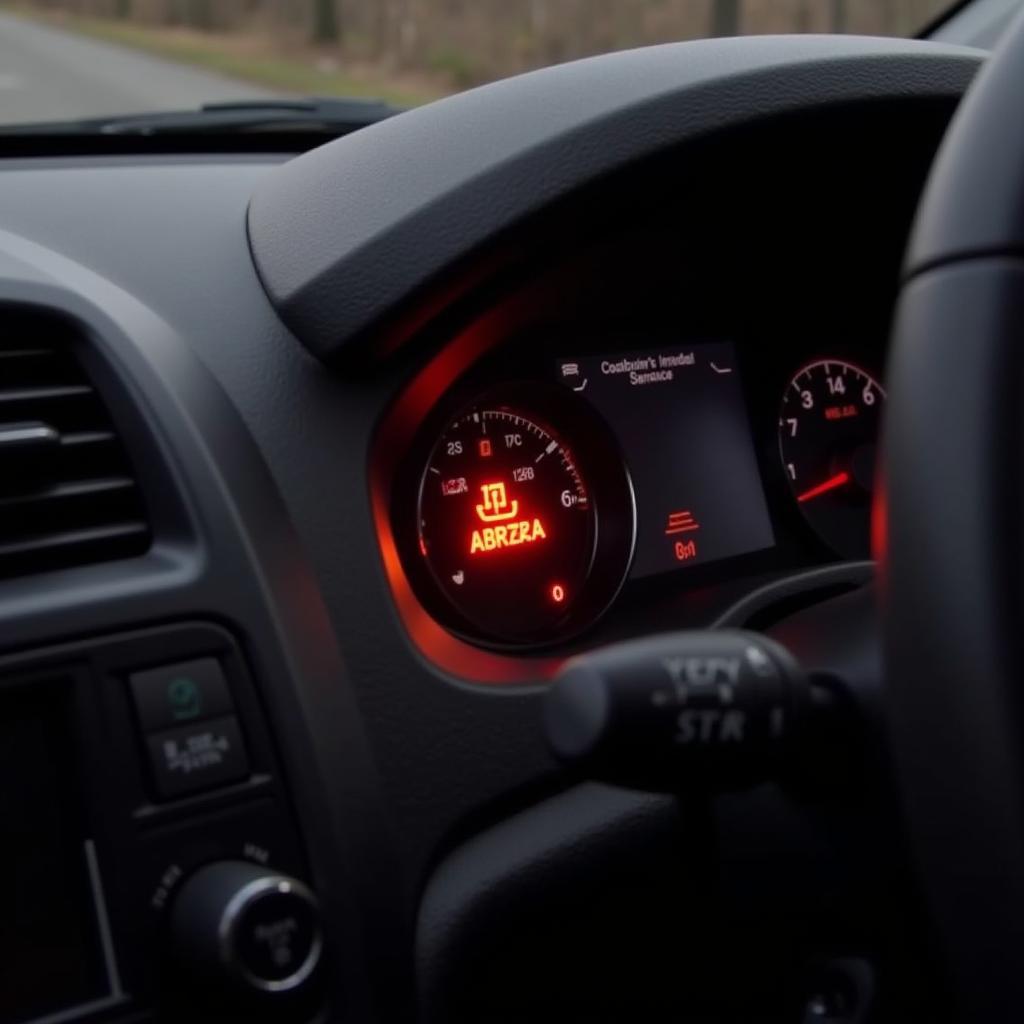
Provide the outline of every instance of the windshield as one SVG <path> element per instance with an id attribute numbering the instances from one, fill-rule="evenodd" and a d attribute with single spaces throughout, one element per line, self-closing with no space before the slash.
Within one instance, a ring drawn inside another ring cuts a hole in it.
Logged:
<path id="1" fill-rule="evenodd" d="M 841 32 L 911 36 L 948 6 L 952 0 L 20 0 L 0 5 L 0 124 L 80 119 L 193 108 L 210 103 L 235 103 L 303 96 L 373 97 L 400 106 L 413 105 L 511 74 L 596 53 L 655 43 L 721 35 L 785 32 Z"/>

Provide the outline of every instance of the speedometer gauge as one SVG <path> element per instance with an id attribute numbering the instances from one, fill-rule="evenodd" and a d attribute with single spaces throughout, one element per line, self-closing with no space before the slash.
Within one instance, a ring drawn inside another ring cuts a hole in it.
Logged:
<path id="1" fill-rule="evenodd" d="M 780 449 L 784 471 L 801 514 L 821 539 L 838 553 L 849 558 L 867 557 L 869 551 L 870 504 L 873 491 L 877 441 L 881 409 L 886 393 L 870 374 L 845 360 L 820 360 L 802 367 L 790 382 L 783 397 L 779 421 Z"/>
<path id="2" fill-rule="evenodd" d="M 526 642 L 551 638 L 594 616 L 621 581 L 632 549 L 633 519 L 628 481 L 614 452 L 595 452 L 595 433 L 559 407 L 544 408 L 545 402 L 519 388 L 508 386 L 486 395 L 448 421 L 434 444 L 420 479 L 418 502 L 418 548 L 436 588 L 445 596 L 459 630 L 498 642 Z M 561 403 L 572 400 L 559 393 Z"/>

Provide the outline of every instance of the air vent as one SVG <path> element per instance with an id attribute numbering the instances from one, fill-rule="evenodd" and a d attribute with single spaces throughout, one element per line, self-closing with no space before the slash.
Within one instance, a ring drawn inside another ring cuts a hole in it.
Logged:
<path id="1" fill-rule="evenodd" d="M 138 555 L 149 547 L 150 533 L 140 492 L 127 457 L 103 402 L 66 345 L 34 339 L 51 336 L 44 322 L 17 319 L 15 331 L 4 330 L 7 340 L 0 342 L 0 579 Z"/>

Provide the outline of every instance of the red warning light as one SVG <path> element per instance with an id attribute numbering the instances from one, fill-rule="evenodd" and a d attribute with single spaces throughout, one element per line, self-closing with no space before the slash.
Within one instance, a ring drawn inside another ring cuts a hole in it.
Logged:
<path id="1" fill-rule="evenodd" d="M 665 535 L 670 536 L 676 534 L 698 530 L 700 526 L 689 510 L 685 510 L 669 513 L 665 530 Z"/>
<path id="2" fill-rule="evenodd" d="M 554 602 L 559 604 L 564 602 L 565 598 L 565 588 L 560 584 L 556 583 L 551 586 L 551 597 Z"/>
<path id="3" fill-rule="evenodd" d="M 470 554 L 529 544 L 547 538 L 547 533 L 540 518 L 534 517 L 519 520 L 519 500 L 509 498 L 504 483 L 499 481 L 481 485 L 482 502 L 474 507 L 481 522 L 501 524 L 472 530 L 470 541 Z"/>
<path id="4" fill-rule="evenodd" d="M 476 505 L 476 511 L 479 518 L 485 522 L 503 521 L 515 518 L 518 514 L 518 500 L 514 499 L 510 501 L 507 496 L 504 482 L 484 483 L 480 489 L 483 497 L 482 504 Z"/>
<path id="5" fill-rule="evenodd" d="M 490 439 L 479 439 L 478 446 L 479 453 L 481 457 L 490 457 L 492 454 L 492 447 Z"/>

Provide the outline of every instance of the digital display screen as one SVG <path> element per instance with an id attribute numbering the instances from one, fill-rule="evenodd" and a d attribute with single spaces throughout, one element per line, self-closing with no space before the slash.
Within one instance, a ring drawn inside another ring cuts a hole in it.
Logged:
<path id="1" fill-rule="evenodd" d="M 630 576 L 640 578 L 682 567 L 700 565 L 774 546 L 774 537 L 756 458 L 733 344 L 726 342 L 676 345 L 610 355 L 559 358 L 556 371 L 562 384 L 593 405 L 617 436 L 633 482 L 637 513 L 637 543 Z"/>
<path id="2" fill-rule="evenodd" d="M 0 693 L 0 866 L 7 883 L 0 898 L 0 1021 L 11 1022 L 33 1021 L 73 1007 L 91 1005 L 111 994 L 97 923 L 94 886 L 90 883 L 90 852 L 73 788 L 74 769 L 70 759 L 70 732 L 61 716 L 63 701 L 51 686 Z"/>

